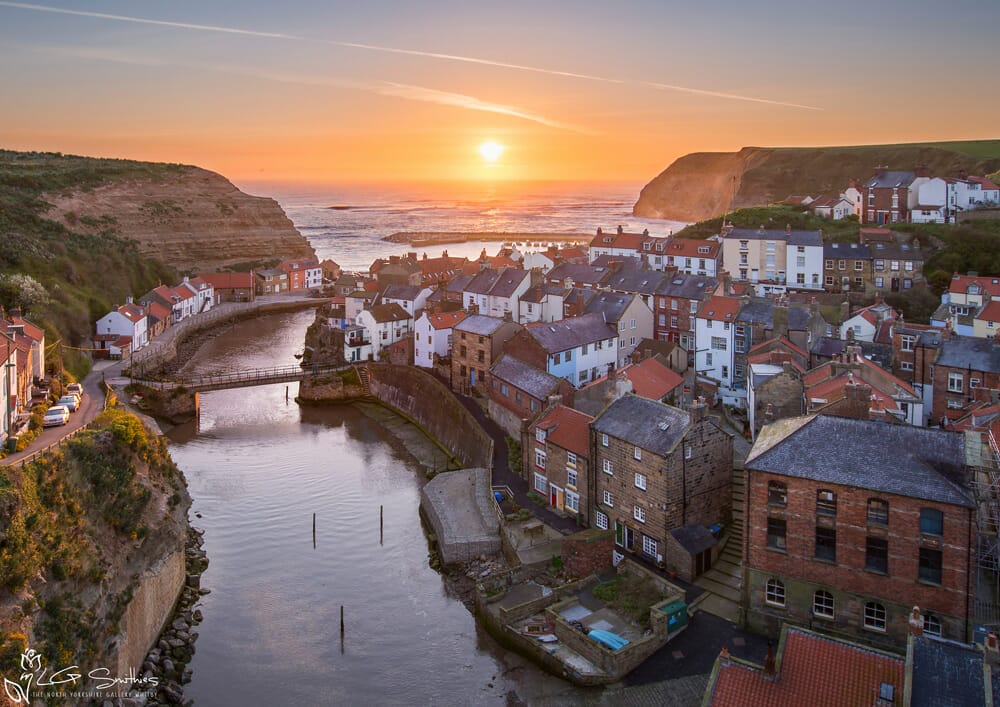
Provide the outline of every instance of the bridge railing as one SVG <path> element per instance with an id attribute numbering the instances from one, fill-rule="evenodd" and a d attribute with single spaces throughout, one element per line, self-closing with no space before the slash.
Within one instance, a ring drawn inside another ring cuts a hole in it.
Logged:
<path id="1" fill-rule="evenodd" d="M 177 387 L 196 388 L 208 386 L 231 385 L 246 383 L 266 382 L 270 380 L 295 379 L 300 379 L 315 375 L 319 375 L 346 370 L 350 365 L 321 365 L 302 367 L 298 365 L 291 366 L 251 369 L 213 373 L 164 381 L 147 382 L 154 387 Z"/>

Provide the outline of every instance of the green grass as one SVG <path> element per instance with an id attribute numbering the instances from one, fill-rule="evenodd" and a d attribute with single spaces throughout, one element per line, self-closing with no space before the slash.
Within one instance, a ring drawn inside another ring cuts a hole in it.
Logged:
<path id="1" fill-rule="evenodd" d="M 857 242 L 860 224 L 854 218 L 837 221 L 824 219 L 790 206 L 768 206 L 741 209 L 729 214 L 726 219 L 738 228 L 746 228 L 785 229 L 788 225 L 794 230 L 822 230 L 824 242 Z M 722 216 L 689 225 L 677 233 L 677 237 L 703 239 L 719 233 L 722 225 Z"/>

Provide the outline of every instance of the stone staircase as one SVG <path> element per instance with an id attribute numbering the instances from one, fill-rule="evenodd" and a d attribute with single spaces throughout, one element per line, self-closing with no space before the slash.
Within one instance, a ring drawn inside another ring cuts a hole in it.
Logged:
<path id="1" fill-rule="evenodd" d="M 361 385 L 364 391 L 365 395 L 371 395 L 370 384 L 370 374 L 367 366 L 354 366 L 355 371 L 357 374 Z"/>
<path id="2" fill-rule="evenodd" d="M 744 512 L 744 471 L 740 468 L 733 471 L 732 490 L 732 523 L 726 528 L 720 541 L 721 549 L 714 566 L 695 580 L 695 584 L 705 590 L 707 595 L 700 599 L 698 608 L 733 622 L 739 621 L 742 579 L 742 559 Z"/>

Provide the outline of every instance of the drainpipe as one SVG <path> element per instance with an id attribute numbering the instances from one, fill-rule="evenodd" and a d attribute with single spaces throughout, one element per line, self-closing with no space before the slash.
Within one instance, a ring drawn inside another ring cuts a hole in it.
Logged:
<path id="1" fill-rule="evenodd" d="M 970 597 L 975 588 L 972 584 L 974 568 L 973 531 L 973 510 L 967 511 L 968 517 L 968 533 L 969 539 L 968 543 L 967 574 L 967 585 L 965 608 L 965 641 L 970 641 L 970 613 L 969 609 Z"/>

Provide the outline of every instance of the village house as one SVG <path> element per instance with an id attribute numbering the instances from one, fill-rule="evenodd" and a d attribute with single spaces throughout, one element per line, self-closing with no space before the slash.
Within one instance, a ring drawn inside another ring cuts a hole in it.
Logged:
<path id="1" fill-rule="evenodd" d="M 526 425 L 535 419 L 548 404 L 550 397 L 557 395 L 568 405 L 573 405 L 574 389 L 565 379 L 556 377 L 506 354 L 501 354 L 489 370 L 488 379 L 488 415 L 514 439 L 520 439 Z"/>
<path id="2" fill-rule="evenodd" d="M 351 363 L 369 361 L 374 359 L 371 333 L 366 327 L 356 324 L 348 324 L 343 327 L 344 339 L 344 360 Z"/>
<path id="3" fill-rule="evenodd" d="M 18 349 L 13 336 L 4 331 L 0 333 L 0 359 L 3 363 L 3 399 L 0 403 L 4 406 L 0 415 L 0 434 L 5 445 L 17 428 L 18 409 L 19 405 L 23 405 L 23 397 L 19 390 L 17 369 L 18 355 Z"/>
<path id="4" fill-rule="evenodd" d="M 689 369 L 688 360 L 688 352 L 675 342 L 648 338 L 640 341 L 636 349 L 631 356 L 631 361 L 636 364 L 647 358 L 657 357 L 675 372 L 683 374 Z"/>
<path id="5" fill-rule="evenodd" d="M 278 294 L 289 291 L 288 274 L 279 268 L 269 268 L 253 271 L 256 278 L 256 284 L 257 294 L 263 295 Z"/>
<path id="6" fill-rule="evenodd" d="M 855 243 L 826 243 L 824 247 L 824 289 L 829 292 L 852 292 L 865 293 L 875 287 L 871 250 L 867 245 Z"/>
<path id="7" fill-rule="evenodd" d="M 933 383 L 931 422 L 941 421 L 952 411 L 960 411 L 974 398 L 976 388 L 1000 389 L 1000 338 L 984 339 L 954 335 L 945 329 L 936 359 L 931 368 L 931 379 Z"/>
<path id="8" fill-rule="evenodd" d="M 253 302 L 256 298 L 255 276 L 252 272 L 228 272 L 202 273 L 197 275 L 197 279 L 205 282 L 212 287 L 214 299 L 213 305 L 225 302 Z"/>
<path id="9" fill-rule="evenodd" d="M 499 269 L 485 269 L 476 274 L 463 290 L 463 304 L 466 309 L 488 316 L 512 318 L 520 312 L 519 298 L 532 284 L 531 272 L 514 268 L 507 267 Z"/>
<path id="10" fill-rule="evenodd" d="M 359 277 L 352 273 L 342 273 L 334 282 L 334 294 L 338 296 L 346 296 L 355 291 L 362 288 L 363 281 Z"/>
<path id="11" fill-rule="evenodd" d="M 941 297 L 942 304 L 931 317 L 930 321 L 933 326 L 943 327 L 949 322 L 954 333 L 966 336 L 992 336 L 992 331 L 987 322 L 994 319 L 993 308 L 986 312 L 987 306 L 995 299 L 1000 300 L 1000 278 L 991 276 L 965 275 L 954 274 L 949 284 L 949 288 Z"/>
<path id="12" fill-rule="evenodd" d="M 545 283 L 553 285 L 561 286 L 565 289 L 577 288 L 592 289 L 597 289 L 601 288 L 612 272 L 608 267 L 598 267 L 569 263 L 561 263 L 545 274 Z"/>
<path id="13" fill-rule="evenodd" d="M 597 295 L 597 290 L 575 287 L 563 291 L 563 319 L 566 319 L 582 315 L 590 301 Z"/>
<path id="14" fill-rule="evenodd" d="M 653 333 L 653 315 L 649 308 L 638 295 L 600 292 L 585 307 L 585 313 L 601 313 L 605 321 L 618 331 L 617 356 L 617 366 L 623 366 L 627 364 L 632 353 L 642 339 L 651 337 Z"/>
<path id="15" fill-rule="evenodd" d="M 747 352 L 747 401 L 748 421 L 747 426 L 753 441 L 764 425 L 779 419 L 801 415 L 804 411 L 804 385 L 803 380 L 808 364 L 808 355 L 786 338 L 781 337 L 762 342 Z"/>
<path id="16" fill-rule="evenodd" d="M 522 331 L 522 326 L 509 320 L 477 314 L 471 314 L 453 326 L 452 331 L 451 364 L 451 379 L 453 389 L 466 394 L 472 391 L 484 392 L 487 385 L 487 373 L 502 352 L 506 343 Z"/>
<path id="17" fill-rule="evenodd" d="M 457 276 L 463 274 L 463 268 L 467 266 L 469 262 L 465 257 L 450 257 L 445 249 L 440 257 L 429 258 L 425 252 L 418 262 L 421 270 L 421 284 L 425 286 L 439 286 Z"/>
<path id="18" fill-rule="evenodd" d="M 909 222 L 910 209 L 917 205 L 917 188 L 921 182 L 914 183 L 918 178 L 927 179 L 926 169 L 919 167 L 916 171 L 882 170 L 862 185 L 861 190 L 864 203 L 862 214 L 862 223 L 879 225 L 901 222 Z"/>
<path id="19" fill-rule="evenodd" d="M 933 381 L 931 372 L 943 339 L 943 329 L 924 325 L 906 323 L 900 318 L 894 324 L 892 334 L 892 371 L 901 380 L 911 385 L 921 398 L 924 409 L 924 421 L 920 424 L 926 424 L 932 413 L 933 405 Z"/>
<path id="20" fill-rule="evenodd" d="M 545 274 L 555 266 L 557 260 L 556 249 L 552 247 L 544 251 L 531 251 L 524 253 L 520 261 L 521 267 L 526 270 L 537 270 Z"/>
<path id="21" fill-rule="evenodd" d="M 590 243 L 588 255 L 591 263 L 600 256 L 604 255 L 617 256 L 628 256 L 641 257 L 643 240 L 649 237 L 649 233 L 647 229 L 640 233 L 633 233 L 625 232 L 623 227 L 619 225 L 614 233 L 598 228 L 596 234 Z"/>
<path id="22" fill-rule="evenodd" d="M 916 284 L 924 283 L 923 271 L 924 259 L 922 251 L 917 247 L 909 243 L 875 243 L 872 247 L 872 257 L 874 286 L 877 290 L 895 292 L 912 288 Z"/>
<path id="23" fill-rule="evenodd" d="M 545 284 L 528 287 L 519 298 L 519 310 L 517 318 L 518 322 L 525 325 L 536 322 L 550 322 L 564 318 L 563 307 L 565 291 L 561 286 Z"/>
<path id="24" fill-rule="evenodd" d="M 409 314 L 414 317 L 423 309 L 432 290 L 428 287 L 404 285 L 390 285 L 383 286 L 375 300 L 377 304 L 387 304 L 394 303 L 398 304 Z"/>
<path id="25" fill-rule="evenodd" d="M 399 341 L 408 336 L 412 333 L 413 321 L 412 316 L 396 303 L 373 305 L 368 309 L 361 311 L 355 319 L 355 324 L 367 330 L 371 343 L 371 354 L 374 359 L 378 360 L 383 349 L 394 343 Z"/>
<path id="26" fill-rule="evenodd" d="M 422 284 L 422 269 L 416 258 L 416 253 L 410 253 L 405 256 L 392 255 L 387 259 L 377 259 L 369 266 L 369 276 L 377 281 L 381 287 L 389 284 L 418 286 Z"/>
<path id="27" fill-rule="evenodd" d="M 695 403 L 689 413 L 630 393 L 613 402 L 596 417 L 591 425 L 593 526 L 604 530 L 613 529 L 618 550 L 691 577 L 707 570 L 712 565 L 714 541 L 691 557 L 683 551 L 691 535 L 697 541 L 709 535 L 708 526 L 728 524 L 731 511 L 732 437 L 709 419 L 705 403 Z"/>
<path id="28" fill-rule="evenodd" d="M 523 460 L 522 466 L 533 490 L 545 499 L 548 505 L 557 511 L 576 516 L 583 527 L 590 526 L 593 500 L 590 494 L 592 473 L 589 445 L 592 417 L 561 403 L 551 404 L 527 429 L 522 440 Z"/>
<path id="29" fill-rule="evenodd" d="M 359 314 L 363 311 L 371 308 L 376 302 L 378 295 L 378 291 L 362 290 L 356 290 L 344 297 L 345 317 L 348 322 L 355 322 Z"/>
<path id="30" fill-rule="evenodd" d="M 665 278 L 656 289 L 654 300 L 654 332 L 652 336 L 656 339 L 677 342 L 687 351 L 694 351 L 695 327 L 696 315 L 702 305 L 719 288 L 719 281 L 714 278 L 690 274 L 674 273 Z"/>
<path id="31" fill-rule="evenodd" d="M 725 229 L 722 236 L 723 265 L 736 281 L 752 283 L 759 295 L 784 292 L 788 289 L 822 290 L 823 260 L 823 245 L 820 231 L 774 230 L 761 229 Z"/>
<path id="32" fill-rule="evenodd" d="M 453 327 L 467 316 L 465 311 L 443 312 L 431 312 L 424 310 L 414 324 L 414 365 L 425 368 L 433 368 L 437 359 L 446 359 L 450 356 L 453 334 Z"/>
<path id="33" fill-rule="evenodd" d="M 701 307 L 695 319 L 695 340 L 697 348 L 695 352 L 695 374 L 696 386 L 701 379 L 706 378 L 718 388 L 723 400 L 726 404 L 742 406 L 740 399 L 744 397 L 734 388 L 735 354 L 736 350 L 735 331 L 736 317 L 744 303 L 741 299 L 716 295 L 709 298 Z"/>
<path id="34" fill-rule="evenodd" d="M 721 243 L 714 238 L 704 240 L 680 238 L 674 238 L 667 240 L 662 267 L 658 267 L 657 256 L 654 256 L 653 269 L 660 270 L 667 270 L 673 268 L 682 273 L 712 277 L 716 277 L 721 269 L 720 264 L 722 252 Z"/>
<path id="35" fill-rule="evenodd" d="M 655 306 L 652 299 L 656 291 L 669 276 L 667 273 L 640 269 L 626 269 L 614 264 L 611 268 L 611 273 L 603 284 L 603 289 L 622 294 L 635 294 L 639 296 L 644 304 L 651 310 Z"/>
<path id="36" fill-rule="evenodd" d="M 463 307 L 463 293 L 466 287 L 475 275 L 467 274 L 459 274 L 440 284 L 436 288 L 428 297 L 426 303 L 427 307 L 433 307 L 440 306 L 446 310 L 451 304 L 460 309 Z"/>
<path id="37" fill-rule="evenodd" d="M 854 202 L 844 194 L 836 197 L 821 196 L 814 200 L 808 205 L 808 209 L 815 215 L 819 217 L 831 220 L 842 220 L 854 214 Z"/>
<path id="38" fill-rule="evenodd" d="M 24 318 L 20 308 L 13 308 L 8 311 L 5 317 L 2 307 L 0 307 L 0 324 L 5 332 L 17 339 L 23 338 L 30 343 L 31 355 L 31 368 L 36 378 L 45 378 L 45 334 L 44 330 Z"/>
<path id="39" fill-rule="evenodd" d="M 129 296 L 125 304 L 118 307 L 97 320 L 95 327 L 95 348 L 110 349 L 112 356 L 124 356 L 135 352 L 148 343 L 148 323 L 146 313 L 142 306 L 135 304 Z"/>
<path id="40" fill-rule="evenodd" d="M 153 300 L 144 305 L 147 318 L 147 333 L 150 341 L 165 332 L 173 323 L 173 313 L 171 309 L 161 304 L 159 300 Z"/>
<path id="41" fill-rule="evenodd" d="M 850 339 L 854 342 L 869 342 L 890 343 L 892 327 L 901 314 L 895 310 L 878 297 L 873 304 L 856 310 L 841 324 L 840 333 L 840 338 L 845 340 Z"/>
<path id="42" fill-rule="evenodd" d="M 975 509 L 962 434 L 885 422 L 819 415 L 781 420 L 763 428 L 745 463 L 746 502 L 744 603 L 750 628 L 776 636 L 783 622 L 809 626 L 873 643 L 901 647 L 906 640 L 910 611 L 917 605 L 942 637 L 964 641 L 972 638 L 972 584 L 975 529 Z"/>
<path id="43" fill-rule="evenodd" d="M 24 331 L 23 327 L 12 324 L 3 318 L 0 322 L 0 331 L 3 335 L 0 345 L 4 347 L 6 364 L 11 366 L 7 371 L 4 394 L 6 400 L 0 402 L 6 405 L 10 414 L 9 429 L 14 430 L 29 418 L 34 384 L 43 376 L 42 372 L 35 368 L 35 340 Z"/>
<path id="44" fill-rule="evenodd" d="M 555 322 L 533 324 L 518 332 L 505 347 L 506 352 L 554 376 L 564 378 L 577 388 L 615 369 L 617 358 L 617 330 L 607 323 L 601 313 L 591 313 Z"/>
<path id="45" fill-rule="evenodd" d="M 661 402 L 668 402 L 669 398 L 679 397 L 684 384 L 684 379 L 674 371 L 658 356 L 654 356 L 635 363 L 630 363 L 618 371 L 630 382 L 634 393 L 641 397 Z"/>
<path id="46" fill-rule="evenodd" d="M 323 268 L 314 258 L 283 261 L 276 267 L 287 275 L 288 291 L 293 292 L 300 292 L 322 288 L 323 278 Z"/>
<path id="47" fill-rule="evenodd" d="M 322 274 L 323 284 L 333 284 L 342 276 L 342 270 L 341 266 L 331 259 L 325 259 L 319 263 Z"/>

